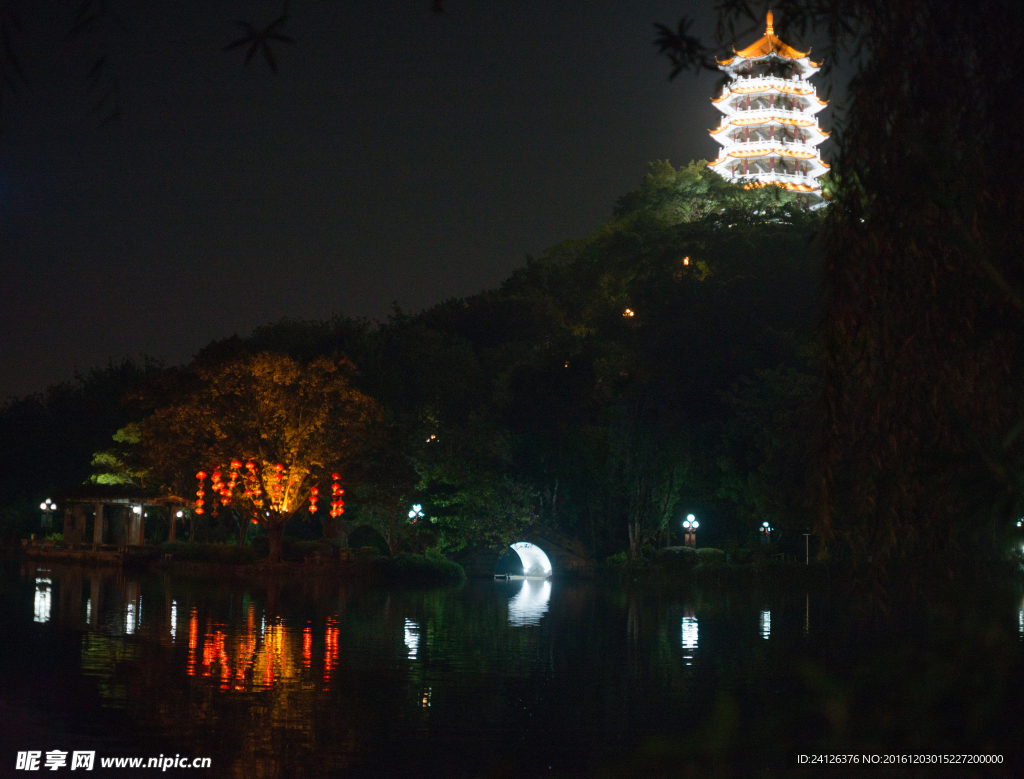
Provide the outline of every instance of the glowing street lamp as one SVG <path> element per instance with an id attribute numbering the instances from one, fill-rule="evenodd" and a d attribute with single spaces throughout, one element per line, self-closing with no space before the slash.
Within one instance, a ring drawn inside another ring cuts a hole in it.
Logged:
<path id="1" fill-rule="evenodd" d="M 762 525 L 760 529 L 761 537 L 761 541 L 764 546 L 770 543 L 770 535 L 773 529 L 766 520 Z"/>
<path id="2" fill-rule="evenodd" d="M 691 548 L 696 548 L 696 530 L 700 526 L 694 514 L 688 514 L 686 518 L 683 522 L 684 534 L 684 545 Z"/>
<path id="3" fill-rule="evenodd" d="M 47 498 L 44 502 L 40 504 L 40 508 L 43 513 L 42 524 L 43 528 L 52 528 L 52 515 L 57 507 L 51 499 Z"/>
<path id="4" fill-rule="evenodd" d="M 412 509 L 408 513 L 410 520 L 414 523 L 416 523 L 418 519 L 425 516 L 422 510 L 422 504 L 416 504 L 412 506 Z"/>

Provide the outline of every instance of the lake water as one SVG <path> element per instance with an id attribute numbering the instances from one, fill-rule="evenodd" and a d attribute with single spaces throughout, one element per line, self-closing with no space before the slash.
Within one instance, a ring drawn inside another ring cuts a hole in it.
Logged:
<path id="1" fill-rule="evenodd" d="M 754 775 L 795 766 L 798 754 L 961 754 L 1000 755 L 1001 764 L 971 768 L 972 775 L 1024 775 L 1024 606 L 1016 595 L 988 596 L 881 621 L 826 593 L 630 587 L 598 583 L 476 581 L 456 589 L 426 591 L 372 588 L 352 582 L 223 583 L 51 565 L 9 563 L 0 570 L 0 776 L 13 775 L 17 751 L 96 751 L 96 775 L 127 776 L 137 772 L 99 769 L 101 757 L 210 757 L 212 767 L 196 775 L 255 778 L 304 776 L 459 777 Z"/>

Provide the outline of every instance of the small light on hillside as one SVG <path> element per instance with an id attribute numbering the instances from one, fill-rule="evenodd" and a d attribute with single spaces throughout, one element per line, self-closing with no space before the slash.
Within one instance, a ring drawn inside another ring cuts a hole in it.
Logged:
<path id="1" fill-rule="evenodd" d="M 636 314 L 630 309 L 628 308 L 624 310 L 623 316 L 629 318 L 634 316 Z"/>
<path id="2" fill-rule="evenodd" d="M 690 258 L 688 257 L 684 257 L 683 260 L 683 265 L 688 266 L 690 263 Z"/>

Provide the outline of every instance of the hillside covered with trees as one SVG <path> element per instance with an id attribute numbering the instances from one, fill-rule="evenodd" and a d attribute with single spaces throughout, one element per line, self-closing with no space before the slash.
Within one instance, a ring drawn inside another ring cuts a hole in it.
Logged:
<path id="1" fill-rule="evenodd" d="M 678 169 L 658 161 L 637 189 L 620 198 L 609 221 L 591 236 L 559 244 L 515 271 L 499 288 L 444 302 L 415 315 L 397 309 L 381 324 L 337 316 L 328 321 L 285 320 L 265 325 L 249 335 L 211 343 L 187 367 L 111 366 L 34 397 L 12 400 L 0 412 L 4 464 L 0 474 L 7 534 L 23 532 L 36 516 L 31 509 L 44 495 L 85 480 L 122 481 L 194 499 L 196 470 L 214 466 L 221 450 L 255 458 L 260 421 L 280 413 L 261 401 L 210 416 L 189 408 L 221 386 L 242 366 L 275 354 L 314 376 L 326 366 L 360 399 L 359 423 L 344 437 L 325 427 L 318 435 L 339 451 L 308 460 L 309 483 L 330 484 L 329 472 L 339 468 L 347 499 L 342 532 L 365 523 L 381 531 L 393 549 L 437 546 L 447 552 L 482 543 L 506 543 L 534 522 L 574 536 L 600 557 L 623 551 L 640 556 L 646 544 L 667 544 L 686 512 L 701 516 L 701 545 L 753 546 L 761 521 L 770 521 L 785 541 L 799 542 L 811 523 L 808 482 L 818 390 L 813 367 L 815 323 L 821 308 L 820 259 L 813 240 L 823 220 L 773 189 L 749 191 L 726 183 L 698 162 Z M 302 512 L 291 523 L 304 534 L 319 532 L 325 512 Z M 207 513 L 202 522 L 229 526 L 230 505 L 216 520 Z M 255 420 L 253 429 L 227 424 L 234 416 Z M 422 505 L 423 519 L 407 516 L 412 504 Z"/>

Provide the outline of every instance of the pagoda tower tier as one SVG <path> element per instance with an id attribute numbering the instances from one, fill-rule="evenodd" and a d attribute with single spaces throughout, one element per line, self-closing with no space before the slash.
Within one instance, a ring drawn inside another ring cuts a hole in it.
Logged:
<path id="1" fill-rule="evenodd" d="M 813 208 L 824 203 L 818 178 L 829 169 L 816 147 L 830 135 L 818 126 L 816 114 L 828 104 L 819 98 L 808 78 L 819 71 L 819 63 L 811 62 L 808 52 L 800 52 L 787 45 L 774 35 L 772 12 L 767 13 L 766 34 L 759 40 L 718 65 L 730 78 L 723 92 L 713 103 L 723 115 L 722 124 L 710 134 L 723 147 L 719 157 L 708 166 L 730 181 L 756 187 L 773 184 L 801 194 L 801 199 Z"/>

